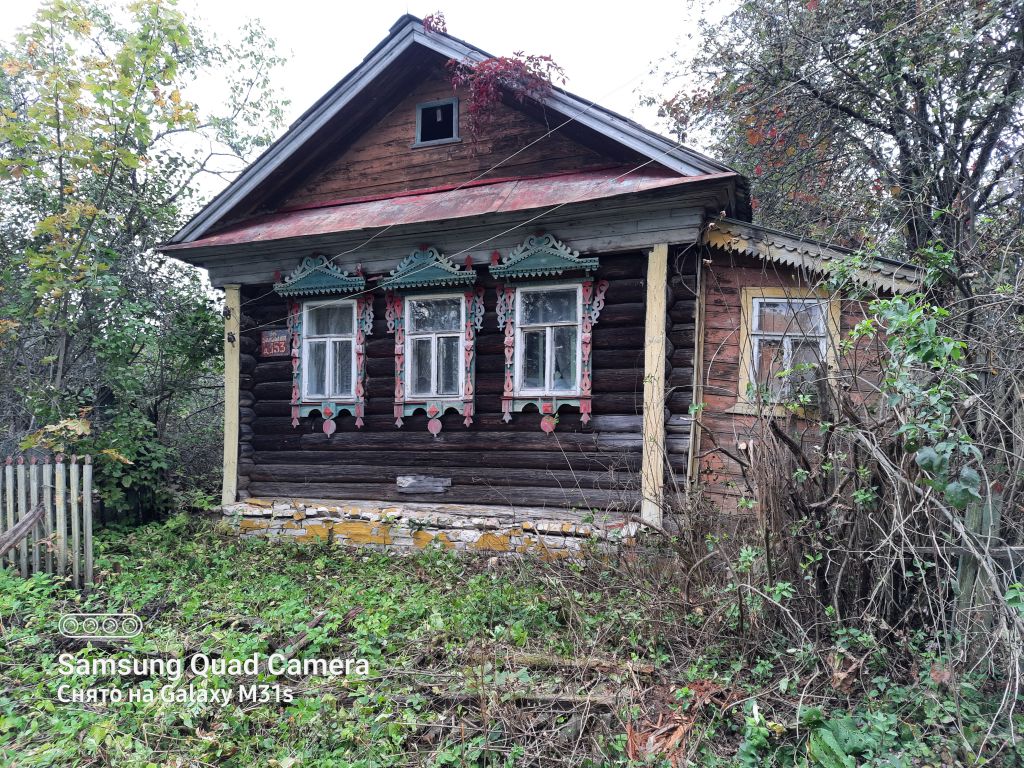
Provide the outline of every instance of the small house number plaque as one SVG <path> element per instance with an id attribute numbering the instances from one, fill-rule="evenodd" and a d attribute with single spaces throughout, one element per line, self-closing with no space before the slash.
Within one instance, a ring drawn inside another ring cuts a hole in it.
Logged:
<path id="1" fill-rule="evenodd" d="M 289 351 L 287 330 L 270 330 L 261 332 L 260 357 L 269 357 L 287 355 Z"/>

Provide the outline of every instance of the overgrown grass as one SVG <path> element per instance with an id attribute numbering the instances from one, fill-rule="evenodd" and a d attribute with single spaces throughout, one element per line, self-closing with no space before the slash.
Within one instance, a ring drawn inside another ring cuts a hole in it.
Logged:
<path id="1" fill-rule="evenodd" d="M 1020 747 L 1004 747 L 1007 733 L 987 733 L 985 679 L 958 681 L 955 698 L 938 660 L 923 657 L 915 675 L 893 676 L 884 651 L 865 637 L 840 638 L 857 667 L 841 664 L 823 677 L 820 649 L 753 647 L 732 635 L 728 595 L 707 593 L 704 606 L 684 605 L 673 578 L 631 560 L 552 565 L 531 561 L 494 563 L 437 552 L 395 557 L 328 546 L 276 544 L 237 538 L 207 523 L 179 516 L 166 523 L 105 533 L 99 538 L 101 584 L 85 599 L 40 575 L 26 581 L 0 570 L 0 615 L 4 642 L 0 657 L 0 764 L 15 766 L 148 766 L 635 765 L 820 765 L 824 766 L 953 764 L 989 758 L 1011 765 L 1024 755 Z M 330 677 L 222 675 L 182 680 L 174 686 L 233 690 L 257 682 L 289 687 L 291 702 L 180 703 L 176 702 L 61 703 L 58 686 L 159 690 L 171 681 L 142 675 L 62 676 L 58 656 L 67 652 L 80 659 L 117 658 L 245 658 L 278 650 L 303 658 L 364 658 L 369 674 Z M 56 631 L 59 616 L 67 612 L 131 611 L 143 617 L 144 631 L 134 639 L 105 647 L 64 638 Z"/>

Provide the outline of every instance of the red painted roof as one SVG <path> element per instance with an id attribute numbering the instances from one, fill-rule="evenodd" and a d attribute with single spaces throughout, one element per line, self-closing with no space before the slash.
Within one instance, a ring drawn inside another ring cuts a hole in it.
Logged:
<path id="1" fill-rule="evenodd" d="M 526 178 L 483 180 L 458 187 L 405 192 L 382 198 L 360 198 L 326 206 L 287 210 L 237 223 L 219 232 L 195 241 L 163 246 L 162 250 L 170 252 L 257 242 L 264 242 L 358 230 L 445 220 L 550 207 L 624 195 L 721 178 L 733 178 L 735 173 L 683 176 L 652 165 L 639 170 L 611 169 Z"/>

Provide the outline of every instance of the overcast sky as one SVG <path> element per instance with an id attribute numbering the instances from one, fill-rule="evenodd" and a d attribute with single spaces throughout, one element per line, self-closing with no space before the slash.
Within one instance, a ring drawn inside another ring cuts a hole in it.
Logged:
<path id="1" fill-rule="evenodd" d="M 638 107 L 637 89 L 647 81 L 652 61 L 690 43 L 685 34 L 696 31 L 689 2 L 637 0 L 615 5 L 575 0 L 517 0 L 514 4 L 460 0 L 369 0 L 362 2 L 339 0 L 180 0 L 179 6 L 204 22 L 203 26 L 228 38 L 244 18 L 260 18 L 290 62 L 278 73 L 278 84 L 290 98 L 289 123 L 358 63 L 387 34 L 391 25 L 406 12 L 422 17 L 443 7 L 450 33 L 499 56 L 519 51 L 552 55 L 568 74 L 567 89 L 657 129 L 655 111 Z M 35 0 L 0 0 L 0 38 L 9 39 L 15 30 L 29 21 L 40 3 Z"/>

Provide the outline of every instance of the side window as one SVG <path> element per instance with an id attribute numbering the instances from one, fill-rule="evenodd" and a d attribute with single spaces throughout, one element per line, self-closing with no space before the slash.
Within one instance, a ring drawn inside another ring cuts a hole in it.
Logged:
<path id="1" fill-rule="evenodd" d="M 409 384 L 409 395 L 414 398 L 424 397 L 461 396 L 463 381 L 459 340 L 463 331 L 465 310 L 463 297 L 452 297 L 409 298 L 406 303 L 407 380 Z"/>
<path id="2" fill-rule="evenodd" d="M 329 398 L 353 398 L 356 373 L 355 341 L 356 331 L 356 303 L 352 301 L 334 301 L 330 302 L 306 302 L 304 306 L 302 366 L 303 375 L 303 397 L 307 400 Z"/>
<path id="3" fill-rule="evenodd" d="M 515 391 L 517 395 L 564 395 L 578 394 L 580 387 L 580 338 L 581 310 L 580 285 L 536 288 L 518 288 L 515 359 L 517 366 Z"/>
<path id="4" fill-rule="evenodd" d="M 744 293 L 742 360 L 740 367 L 739 393 L 741 400 L 763 399 L 773 402 L 792 400 L 813 401 L 817 395 L 821 366 L 828 358 L 830 337 L 835 324 L 833 303 L 824 298 L 802 295 L 792 296 L 779 289 L 761 289 L 745 288 Z"/>

